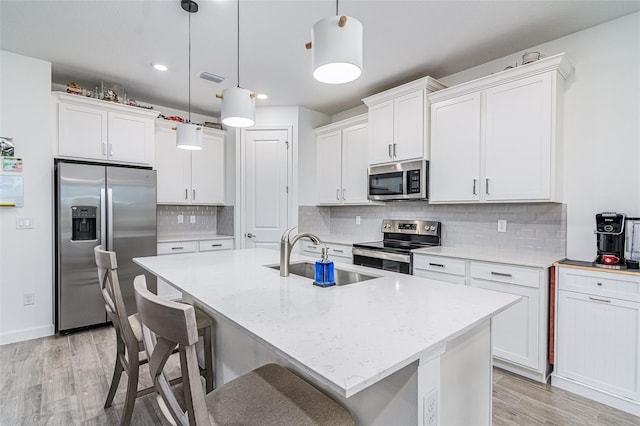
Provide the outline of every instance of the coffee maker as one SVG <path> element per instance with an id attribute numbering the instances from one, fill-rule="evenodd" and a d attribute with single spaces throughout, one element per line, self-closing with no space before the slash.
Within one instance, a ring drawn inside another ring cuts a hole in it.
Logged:
<path id="1" fill-rule="evenodd" d="M 625 247 L 625 215 L 613 212 L 603 212 L 596 215 L 597 254 L 597 256 L 594 262 L 595 266 L 610 269 L 625 269 L 624 251 Z"/>

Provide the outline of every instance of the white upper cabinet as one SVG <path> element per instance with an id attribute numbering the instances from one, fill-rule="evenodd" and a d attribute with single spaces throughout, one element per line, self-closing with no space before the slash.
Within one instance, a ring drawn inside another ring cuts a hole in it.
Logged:
<path id="1" fill-rule="evenodd" d="M 561 183 L 558 158 L 561 147 L 560 129 L 564 80 L 574 69 L 563 53 L 523 66 L 446 89 L 429 95 L 431 106 L 430 177 L 430 203 L 486 202 L 514 202 L 561 201 Z"/>
<path id="2" fill-rule="evenodd" d="M 368 142 L 367 115 L 362 115 L 316 129 L 317 171 L 317 196 L 318 204 L 368 204 L 367 193 Z"/>
<path id="3" fill-rule="evenodd" d="M 57 118 L 57 143 L 54 149 L 58 157 L 140 165 L 152 165 L 154 160 L 154 122 L 158 112 L 103 101 L 54 91 L 53 98 L 54 114 Z"/>
<path id="4" fill-rule="evenodd" d="M 431 143 L 430 179 L 435 180 L 437 184 L 430 183 L 429 202 L 450 201 L 463 202 L 479 201 L 480 138 L 481 140 L 480 113 L 481 98 L 480 93 L 473 93 L 433 104 L 431 108 L 432 121 L 431 128 L 431 139 L 445 142 Z"/>
<path id="5" fill-rule="evenodd" d="M 368 116 L 369 120 L 369 164 L 377 164 L 415 159 L 428 159 L 428 122 L 426 114 L 426 94 L 446 87 L 432 77 L 425 77 L 420 79 L 366 98 L 362 100 L 369 108 Z"/>
<path id="6" fill-rule="evenodd" d="M 190 151 L 177 148 L 176 143 L 176 132 L 173 128 L 175 124 L 169 121 L 158 120 L 156 124 L 156 157 L 155 164 L 157 172 L 157 203 L 162 204 L 186 204 L 215 205 L 224 204 L 225 176 L 224 160 L 226 132 L 213 129 L 203 128 L 203 149 L 198 151 Z"/>

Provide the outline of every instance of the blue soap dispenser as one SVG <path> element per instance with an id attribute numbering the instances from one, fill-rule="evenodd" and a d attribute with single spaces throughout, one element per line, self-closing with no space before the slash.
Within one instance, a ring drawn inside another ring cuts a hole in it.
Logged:
<path id="1" fill-rule="evenodd" d="M 334 263 L 328 259 L 328 248 L 323 246 L 322 251 L 322 256 L 321 260 L 315 262 L 315 279 L 313 283 L 314 284 L 322 287 L 326 287 L 335 285 L 334 270 Z"/>

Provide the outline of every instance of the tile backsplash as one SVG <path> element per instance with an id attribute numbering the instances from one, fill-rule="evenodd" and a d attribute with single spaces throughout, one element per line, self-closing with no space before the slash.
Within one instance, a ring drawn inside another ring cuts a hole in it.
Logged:
<path id="1" fill-rule="evenodd" d="M 566 205 L 554 203 L 449 205 L 431 205 L 426 202 L 392 202 L 382 206 L 335 206 L 327 207 L 299 206 L 299 230 L 316 233 L 327 240 L 361 242 L 379 240 L 383 238 L 380 229 L 382 219 L 415 219 L 434 220 L 442 222 L 442 246 L 471 246 L 507 250 L 513 249 L 538 251 L 564 255 L 566 248 Z M 507 220 L 507 233 L 497 233 L 497 220 Z M 360 216 L 361 225 L 356 225 L 356 216 Z"/>
<path id="2" fill-rule="evenodd" d="M 157 234 L 159 239 L 179 237 L 184 238 L 206 234 L 210 234 L 233 235 L 233 206 L 219 206 L 157 205 Z M 178 215 L 183 215 L 183 223 L 178 222 Z M 191 223 L 191 216 L 195 217 L 195 223 Z"/>

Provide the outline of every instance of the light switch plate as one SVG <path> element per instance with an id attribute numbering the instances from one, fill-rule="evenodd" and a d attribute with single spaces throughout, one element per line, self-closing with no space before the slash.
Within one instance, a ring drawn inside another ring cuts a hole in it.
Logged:
<path id="1" fill-rule="evenodd" d="M 16 219 L 16 229 L 32 229 L 33 227 L 33 219 L 30 217 L 25 217 L 17 216 Z"/>
<path id="2" fill-rule="evenodd" d="M 355 217 L 355 221 L 356 225 L 360 225 L 361 223 L 361 216 L 358 215 Z"/>
<path id="3" fill-rule="evenodd" d="M 177 215 L 177 222 L 180 224 L 184 222 L 184 216 L 182 215 Z"/>
<path id="4" fill-rule="evenodd" d="M 190 222 L 191 224 L 195 224 L 196 222 L 196 217 L 195 215 L 191 215 L 190 218 Z"/>
<path id="5" fill-rule="evenodd" d="M 497 232 L 498 232 L 502 233 L 507 232 L 507 220 L 498 220 Z"/>

